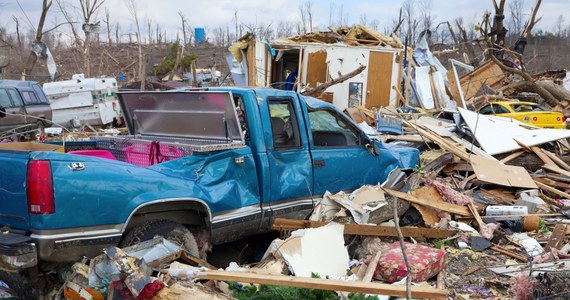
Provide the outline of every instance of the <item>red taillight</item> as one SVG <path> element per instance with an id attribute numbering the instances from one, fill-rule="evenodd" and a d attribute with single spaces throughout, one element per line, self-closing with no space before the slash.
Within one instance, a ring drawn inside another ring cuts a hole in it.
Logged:
<path id="1" fill-rule="evenodd" d="M 565 116 L 563 117 L 562 118 L 562 122 L 566 122 L 567 118 Z"/>
<path id="2" fill-rule="evenodd" d="M 532 120 L 536 122 L 538 119 L 537 117 L 533 117 Z"/>
<path id="3" fill-rule="evenodd" d="M 42 160 L 31 160 L 28 164 L 26 186 L 28 205 L 28 212 L 31 214 L 51 214 L 55 212 L 54 196 L 53 189 L 53 181 L 50 161 Z"/>

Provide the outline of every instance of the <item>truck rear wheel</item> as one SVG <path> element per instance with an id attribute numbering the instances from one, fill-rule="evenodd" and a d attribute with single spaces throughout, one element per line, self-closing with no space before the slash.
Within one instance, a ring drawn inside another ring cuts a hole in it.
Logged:
<path id="1" fill-rule="evenodd" d="M 120 245 L 121 247 L 125 247 L 135 245 L 145 241 L 153 239 L 156 236 L 162 236 L 166 239 L 174 242 L 178 244 L 192 256 L 199 257 L 199 252 L 195 237 L 189 229 L 181 224 L 165 219 L 156 220 L 150 221 L 132 229 L 131 231 L 127 233 Z"/>

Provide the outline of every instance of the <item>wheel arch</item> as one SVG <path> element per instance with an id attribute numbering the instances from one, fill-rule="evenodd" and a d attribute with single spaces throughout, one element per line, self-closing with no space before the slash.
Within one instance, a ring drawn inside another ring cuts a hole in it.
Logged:
<path id="1" fill-rule="evenodd" d="M 195 198 L 182 199 L 178 198 L 172 199 L 160 199 L 143 203 L 136 207 L 129 215 L 121 231 L 123 235 L 131 229 L 145 222 L 156 219 L 166 219 L 174 221 L 189 227 L 199 228 L 201 231 L 206 230 L 209 234 L 211 229 L 212 215 L 210 210 L 205 201 Z"/>

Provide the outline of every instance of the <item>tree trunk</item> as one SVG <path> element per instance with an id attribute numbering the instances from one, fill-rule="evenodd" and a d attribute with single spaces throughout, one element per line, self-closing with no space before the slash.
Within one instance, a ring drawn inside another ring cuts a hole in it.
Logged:
<path id="1" fill-rule="evenodd" d="M 553 96 L 559 101 L 569 100 L 570 102 L 570 91 L 567 90 L 561 86 L 549 81 L 537 81 L 536 83 L 540 86 L 548 91 Z"/>

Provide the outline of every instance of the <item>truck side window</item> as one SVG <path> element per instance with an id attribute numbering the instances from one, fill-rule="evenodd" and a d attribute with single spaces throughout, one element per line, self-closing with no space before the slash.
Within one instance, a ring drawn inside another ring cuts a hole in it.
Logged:
<path id="1" fill-rule="evenodd" d="M 313 143 L 315 147 L 342 147 L 359 145 L 360 143 L 359 133 L 345 120 L 339 117 L 339 115 L 327 110 L 310 110 L 309 113 L 310 126 L 313 139 Z"/>
<path id="2" fill-rule="evenodd" d="M 244 140 L 249 140 L 249 135 L 247 117 L 245 107 L 243 102 L 243 98 L 239 95 L 235 95 L 233 96 L 234 100 L 234 103 L 236 108 L 236 112 L 240 125 L 240 127 L 244 135 Z"/>
<path id="3" fill-rule="evenodd" d="M 35 93 L 27 91 L 23 91 L 25 92 L 22 92 L 23 97 L 26 104 L 38 104 L 39 102 L 39 100 L 35 94 Z"/>
<path id="4" fill-rule="evenodd" d="M 295 114 L 291 100 L 285 99 L 281 100 L 269 100 L 269 107 L 273 140 L 275 149 L 293 148 L 297 148 L 301 146 L 298 124 L 296 114 Z"/>
<path id="5" fill-rule="evenodd" d="M 6 89 L 0 89 L 0 107 L 6 108 L 11 107 L 12 107 L 12 102 L 11 104 L 10 98 Z"/>
<path id="6" fill-rule="evenodd" d="M 24 105 L 21 97 L 17 91 L 13 89 L 7 89 L 8 93 L 10 96 L 15 107 L 21 107 Z"/>
<path id="7" fill-rule="evenodd" d="M 37 95 L 38 99 L 37 100 L 38 103 L 49 103 L 47 96 L 43 97 L 45 94 L 39 85 L 35 84 L 32 87 L 36 93 L 35 97 Z"/>

